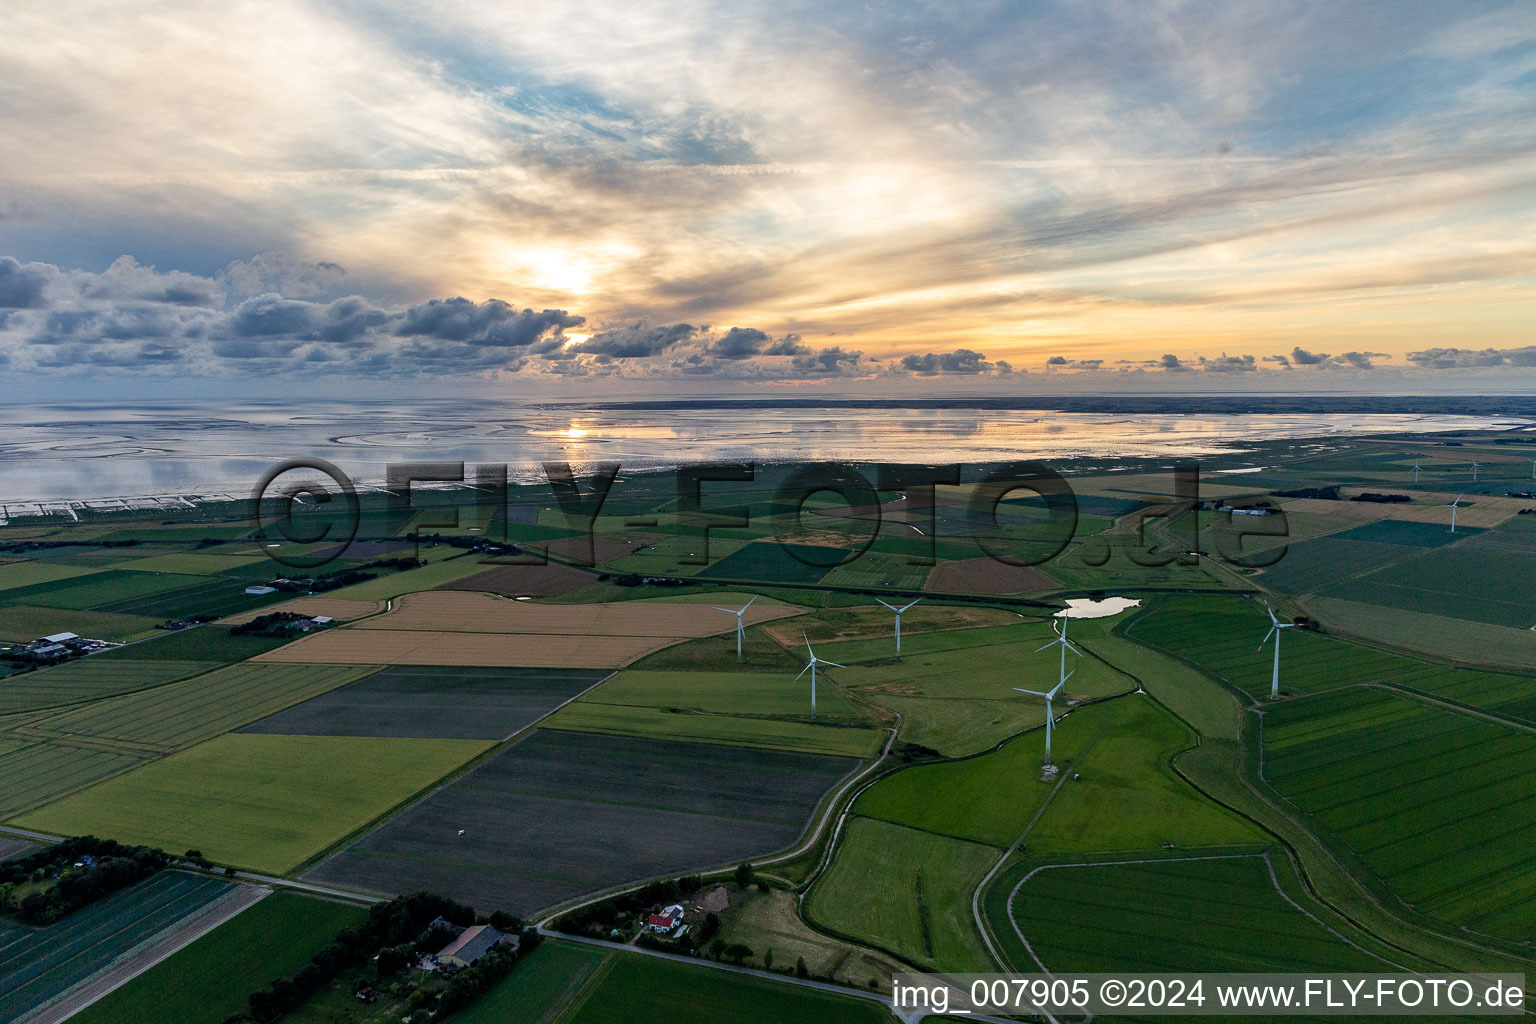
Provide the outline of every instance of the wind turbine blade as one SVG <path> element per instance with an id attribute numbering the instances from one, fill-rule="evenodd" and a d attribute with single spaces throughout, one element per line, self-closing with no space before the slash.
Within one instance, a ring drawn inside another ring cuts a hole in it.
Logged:
<path id="1" fill-rule="evenodd" d="M 1029 694 L 1045 698 L 1049 696 L 1047 693 L 1020 688 L 1015 687 L 1014 689 L 1018 692 Z"/>
<path id="2" fill-rule="evenodd" d="M 1039 653 L 1057 645 L 1061 641 L 1058 639 L 1049 642 L 1041 647 L 1037 649 L 1035 653 Z"/>
<path id="3" fill-rule="evenodd" d="M 844 668 L 847 666 L 837 663 L 818 659 L 819 663 L 826 666 Z"/>
<path id="4" fill-rule="evenodd" d="M 886 602 L 882 599 L 877 598 L 878 603 L 899 614 L 900 610 L 894 606 Z"/>
<path id="5" fill-rule="evenodd" d="M 1061 642 L 1067 649 L 1080 656 L 1083 656 L 1081 651 L 1070 641 L 1063 639 Z"/>
<path id="6" fill-rule="evenodd" d="M 812 668 L 814 663 L 809 663 L 804 666 L 799 674 L 795 678 L 796 681 L 804 675 L 806 671 L 808 671 Z"/>
<path id="7" fill-rule="evenodd" d="M 714 609 L 720 611 L 735 615 L 739 615 L 738 610 L 715 606 Z"/>
<path id="8" fill-rule="evenodd" d="M 1272 627 L 1270 631 L 1266 635 L 1256 650 L 1262 650 L 1262 648 L 1276 632 L 1276 627 Z"/>
<path id="9" fill-rule="evenodd" d="M 899 612 L 904 612 L 914 606 L 922 600 L 922 598 L 918 598 L 909 603 L 900 609 L 899 608 Z"/>
<path id="10" fill-rule="evenodd" d="M 1272 608 L 1266 604 L 1266 609 L 1272 622 L 1277 624 L 1278 620 Z"/>
<path id="11" fill-rule="evenodd" d="M 804 631 L 802 631 L 802 636 L 808 651 L 812 659 L 815 660 L 814 652 L 809 642 L 808 637 Z"/>
<path id="12" fill-rule="evenodd" d="M 745 612 L 755 601 L 758 595 L 754 595 L 747 603 L 747 604 L 742 607 L 741 612 Z"/>

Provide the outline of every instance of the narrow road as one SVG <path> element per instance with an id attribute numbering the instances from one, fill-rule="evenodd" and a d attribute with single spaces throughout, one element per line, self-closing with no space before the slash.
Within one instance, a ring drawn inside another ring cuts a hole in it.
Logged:
<path id="1" fill-rule="evenodd" d="M 390 897 L 372 895 L 308 883 L 295 880 L 241 871 L 236 871 L 232 877 L 242 880 L 276 888 L 284 888 L 336 899 L 351 903 L 376 904 L 387 902 Z"/>

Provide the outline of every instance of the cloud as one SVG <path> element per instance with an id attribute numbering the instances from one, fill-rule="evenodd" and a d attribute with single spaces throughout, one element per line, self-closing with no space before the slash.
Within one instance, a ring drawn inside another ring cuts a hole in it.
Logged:
<path id="1" fill-rule="evenodd" d="M 1198 361 L 1206 372 L 1230 373 L 1235 372 L 1252 372 L 1258 369 L 1256 360 L 1253 355 L 1229 356 L 1224 353 L 1212 360 L 1201 356 Z"/>
<path id="2" fill-rule="evenodd" d="M 1105 360 L 1100 358 L 1082 359 L 1072 359 L 1059 355 L 1049 357 L 1046 361 L 1047 370 L 1097 371 L 1104 366 Z"/>
<path id="3" fill-rule="evenodd" d="M 978 374 L 997 370 L 996 365 L 987 361 L 983 353 L 974 350 L 962 348 L 948 353 L 928 353 L 924 355 L 907 355 L 900 360 L 899 365 L 904 370 L 926 376 L 941 374 Z"/>
<path id="4" fill-rule="evenodd" d="M 1267 355 L 1263 357 L 1263 361 L 1276 363 L 1283 368 L 1288 369 L 1292 366 L 1290 357 L 1283 354 L 1276 354 L 1272 355 Z"/>
<path id="5" fill-rule="evenodd" d="M 35 263 L 22 264 L 11 256 L 0 257 L 0 309 L 37 309 L 46 307 L 49 303 L 48 292 L 60 276 L 57 268 L 47 264 Z"/>
<path id="6" fill-rule="evenodd" d="M 496 348 L 556 347 L 563 341 L 563 329 L 580 326 L 586 318 L 558 309 L 547 309 L 537 312 L 528 307 L 520 311 L 505 301 L 493 299 L 478 303 L 465 298 L 458 297 L 442 300 L 435 299 L 407 309 L 394 333 L 403 337 L 421 337 Z"/>
<path id="7" fill-rule="evenodd" d="M 861 351 L 848 351 L 839 346 L 831 346 L 812 353 L 795 356 L 791 364 L 794 369 L 816 376 L 839 374 L 845 374 L 855 369 L 864 355 Z"/>
<path id="8" fill-rule="evenodd" d="M 677 345 L 692 340 L 701 329 L 686 323 L 652 326 L 642 322 L 637 322 L 628 327 L 609 330 L 595 334 L 574 348 L 581 353 L 621 359 L 644 358 L 658 355 Z"/>
<path id="9" fill-rule="evenodd" d="M 1349 351 L 1334 358 L 1335 363 L 1348 365 L 1360 369 L 1370 369 L 1374 368 L 1373 357 L 1383 357 L 1384 353 L 1372 353 L 1356 351 Z"/>
<path id="10" fill-rule="evenodd" d="M 1504 349 L 1487 348 L 1476 350 L 1453 347 L 1439 347 L 1408 352 L 1406 356 L 1408 361 L 1419 367 L 1431 370 L 1500 367 L 1536 367 L 1536 346 L 1527 346 L 1522 348 Z"/>
<path id="11" fill-rule="evenodd" d="M 1306 350 L 1298 346 L 1292 349 L 1291 360 L 1298 365 L 1316 365 L 1326 362 L 1330 357 L 1328 353 L 1317 353 Z"/>
<path id="12" fill-rule="evenodd" d="M 1171 354 L 1164 354 L 1156 365 L 1157 365 L 1166 372 L 1189 372 L 1192 368 L 1181 360 L 1177 355 Z"/>
<path id="13" fill-rule="evenodd" d="M 707 354 L 716 358 L 732 360 L 746 359 L 759 354 L 770 344 L 771 338 L 766 332 L 753 328 L 732 327 L 723 335 L 714 341 L 706 350 Z"/>

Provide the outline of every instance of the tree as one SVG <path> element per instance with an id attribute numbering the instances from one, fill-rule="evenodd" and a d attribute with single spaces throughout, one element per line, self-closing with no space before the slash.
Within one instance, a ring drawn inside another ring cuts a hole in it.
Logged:
<path id="1" fill-rule="evenodd" d="M 754 871 L 751 864 L 744 862 L 735 869 L 735 880 L 738 886 L 743 889 L 749 887 L 754 878 Z"/>
<path id="2" fill-rule="evenodd" d="M 764 958 L 764 963 L 765 969 L 770 970 L 772 969 L 773 961 L 773 951 L 771 947 L 765 951 Z"/>
<path id="3" fill-rule="evenodd" d="M 752 949 L 744 944 L 736 943 L 726 947 L 724 951 L 724 955 L 739 965 L 744 961 L 752 957 L 753 953 Z"/>
<path id="4" fill-rule="evenodd" d="M 796 968 L 796 976 L 802 979 L 808 978 L 808 970 L 806 962 L 803 957 L 797 957 Z"/>
<path id="5" fill-rule="evenodd" d="M 720 939 L 716 939 L 710 943 L 709 950 L 711 957 L 718 961 L 722 956 L 727 948 L 725 942 Z"/>

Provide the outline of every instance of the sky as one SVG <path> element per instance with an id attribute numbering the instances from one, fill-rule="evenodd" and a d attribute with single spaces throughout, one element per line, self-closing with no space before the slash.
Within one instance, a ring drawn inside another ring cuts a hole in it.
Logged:
<path id="1" fill-rule="evenodd" d="M 1536 4 L 1461 2 L 794 3 L 384 3 L 296 0 L 209 4 L 58 2 L 6 6 L 0 31 L 0 377 L 68 389 L 84 378 L 111 391 L 355 385 L 365 389 L 761 391 L 806 387 L 900 393 L 959 387 L 994 391 L 1210 385 L 1270 389 L 1536 387 Z"/>

